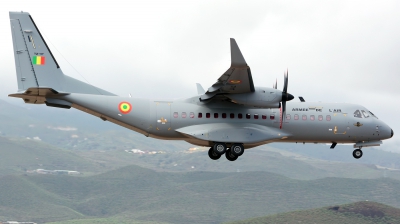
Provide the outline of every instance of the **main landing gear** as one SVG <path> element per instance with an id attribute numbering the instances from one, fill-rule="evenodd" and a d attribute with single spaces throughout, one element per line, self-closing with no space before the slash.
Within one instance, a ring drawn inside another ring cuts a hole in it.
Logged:
<path id="1" fill-rule="evenodd" d="M 353 157 L 356 159 L 358 159 L 362 157 L 363 153 L 361 149 L 361 146 L 359 149 L 355 149 L 353 152 Z"/>
<path id="2" fill-rule="evenodd" d="M 213 160 L 218 160 L 224 153 L 225 155 L 225 157 L 230 161 L 234 161 L 240 156 L 244 153 L 244 148 L 243 144 L 236 143 L 232 144 L 231 145 L 228 149 L 225 143 L 215 143 L 214 146 L 209 149 L 208 153 L 209 157 Z"/>

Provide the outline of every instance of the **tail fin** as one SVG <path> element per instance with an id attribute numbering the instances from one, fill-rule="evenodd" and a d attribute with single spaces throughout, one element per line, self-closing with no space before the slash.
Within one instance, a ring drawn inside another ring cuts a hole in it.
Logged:
<path id="1" fill-rule="evenodd" d="M 29 13 L 25 12 L 9 12 L 13 41 L 14 53 L 19 93 L 30 88 L 50 88 L 59 92 L 72 93 L 79 93 L 101 95 L 115 95 L 111 93 L 63 74 L 60 67 L 46 43 Z"/>

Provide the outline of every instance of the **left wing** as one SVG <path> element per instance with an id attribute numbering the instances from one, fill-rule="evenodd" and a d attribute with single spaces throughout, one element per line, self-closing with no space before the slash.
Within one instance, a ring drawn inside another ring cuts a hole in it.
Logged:
<path id="1" fill-rule="evenodd" d="M 229 69 L 209 88 L 205 94 L 201 95 L 200 100 L 204 101 L 212 98 L 218 94 L 228 94 L 245 93 L 254 92 L 255 90 L 251 73 L 250 68 L 247 64 L 234 38 L 230 38 L 231 56 L 231 65 Z"/>

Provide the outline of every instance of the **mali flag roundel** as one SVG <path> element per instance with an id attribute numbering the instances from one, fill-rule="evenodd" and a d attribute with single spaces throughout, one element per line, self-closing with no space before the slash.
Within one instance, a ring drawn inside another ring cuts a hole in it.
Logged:
<path id="1" fill-rule="evenodd" d="M 130 103 L 126 102 L 121 102 L 118 107 L 119 111 L 124 114 L 128 114 L 132 109 L 132 107 Z"/>

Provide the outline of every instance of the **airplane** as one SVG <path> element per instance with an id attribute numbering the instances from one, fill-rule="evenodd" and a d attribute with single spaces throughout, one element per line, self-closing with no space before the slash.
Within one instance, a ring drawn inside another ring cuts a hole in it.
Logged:
<path id="1" fill-rule="evenodd" d="M 289 102 L 295 97 L 288 93 L 288 72 L 284 72 L 284 83 L 283 90 L 278 90 L 276 81 L 272 88 L 254 86 L 251 71 L 234 39 L 230 38 L 231 65 L 206 92 L 199 83 L 197 86 L 198 95 L 180 100 L 162 100 L 126 97 L 122 97 L 94 86 L 64 75 L 58 63 L 29 13 L 25 12 L 9 12 L 13 43 L 18 89 L 17 93 L 9 94 L 9 96 L 23 99 L 25 103 L 37 104 L 66 109 L 74 108 L 142 134 L 148 137 L 170 140 L 182 140 L 195 145 L 209 147 L 208 154 L 212 160 L 218 160 L 223 154 L 230 161 L 236 161 L 247 149 L 274 142 L 283 142 L 324 143 L 331 144 L 332 150 L 338 144 L 352 144 L 354 148 L 353 157 L 359 159 L 363 156 L 362 147 L 380 146 L 383 140 L 391 138 L 394 133 L 392 129 L 366 108 L 358 104 L 336 103 L 306 102 L 303 97 L 299 97 L 301 102 Z"/>

